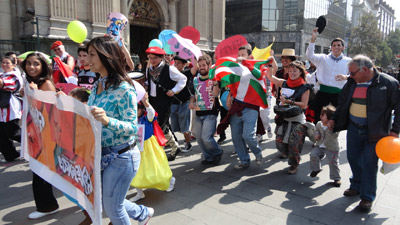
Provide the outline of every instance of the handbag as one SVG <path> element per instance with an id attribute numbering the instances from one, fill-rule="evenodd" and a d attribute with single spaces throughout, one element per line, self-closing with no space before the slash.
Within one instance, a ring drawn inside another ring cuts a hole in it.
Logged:
<path id="1" fill-rule="evenodd" d="M 12 93 L 10 91 L 6 91 L 0 90 L 0 108 L 8 108 L 11 96 Z"/>
<path id="2" fill-rule="evenodd" d="M 299 106 L 295 105 L 282 105 L 284 106 L 279 105 L 275 105 L 274 108 L 274 113 L 278 115 L 283 117 L 284 118 L 288 118 L 297 116 L 303 113 L 303 111 Z"/>

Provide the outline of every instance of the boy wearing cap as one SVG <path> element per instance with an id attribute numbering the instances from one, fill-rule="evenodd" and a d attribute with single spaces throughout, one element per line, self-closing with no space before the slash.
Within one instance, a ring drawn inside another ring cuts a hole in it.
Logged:
<path id="1" fill-rule="evenodd" d="M 191 133 L 189 128 L 190 124 L 190 112 L 189 105 L 190 97 L 194 95 L 191 90 L 193 83 L 193 76 L 196 75 L 198 66 L 197 65 L 197 61 L 194 59 L 192 59 L 193 68 L 184 70 L 186 63 L 187 65 L 187 60 L 182 58 L 178 55 L 174 57 L 174 65 L 180 72 L 186 76 L 187 80 L 186 84 L 182 91 L 175 95 L 176 99 L 175 97 L 172 101 L 171 110 L 171 126 L 173 132 L 182 132 L 184 136 L 185 140 L 185 146 L 182 150 L 182 152 L 188 152 L 192 150 L 192 146 L 190 142 L 191 138 Z"/>
<path id="2" fill-rule="evenodd" d="M 65 47 L 61 41 L 57 41 L 52 44 L 51 48 L 54 52 L 56 56 L 60 58 L 63 63 L 72 71 L 73 71 L 75 64 L 75 58 L 65 51 Z M 57 63 L 53 60 L 52 59 L 53 76 L 53 80 L 55 84 L 60 83 L 67 83 L 67 82 L 61 72 Z"/>
<path id="3" fill-rule="evenodd" d="M 158 122 L 163 131 L 168 142 L 168 145 L 171 146 L 171 151 L 168 157 L 169 162 L 175 160 L 176 155 L 181 151 L 177 142 L 174 138 L 172 132 L 169 128 L 169 119 L 171 111 L 171 106 L 174 95 L 181 91 L 186 85 L 187 78 L 173 66 L 166 65 L 164 58 L 165 54 L 166 54 L 164 50 L 158 47 L 151 47 L 146 50 L 146 52 L 150 65 L 146 72 L 148 87 L 149 99 L 150 103 L 154 108 L 158 114 Z"/>

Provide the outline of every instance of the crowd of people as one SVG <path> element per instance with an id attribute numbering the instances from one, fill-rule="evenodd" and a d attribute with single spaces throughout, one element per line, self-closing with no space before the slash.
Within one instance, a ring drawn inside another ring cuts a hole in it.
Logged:
<path id="1" fill-rule="evenodd" d="M 224 130 L 230 125 L 232 143 L 239 160 L 233 169 L 242 170 L 250 166 L 250 150 L 254 155 L 257 166 L 264 164 L 260 143 L 264 133 L 271 139 L 275 133 L 275 143 L 281 159 L 287 159 L 289 166 L 286 172 L 291 175 L 297 173 L 306 136 L 314 143 L 310 155 L 310 177 L 316 177 L 321 170 L 321 161 L 326 157 L 329 162 L 330 176 L 335 187 L 341 187 L 338 133 L 347 129 L 347 156 L 353 176 L 350 179 L 350 187 L 343 192 L 345 196 L 360 196 L 359 208 L 369 211 L 376 196 L 378 161 L 374 148 L 378 140 L 389 135 L 397 137 L 400 129 L 400 103 L 399 82 L 393 77 L 378 71 L 369 57 L 358 55 L 351 58 L 344 55 L 344 41 L 339 38 L 332 40 L 330 54 L 318 54 L 314 52 L 318 31 L 314 29 L 306 54 L 311 68 L 305 68 L 305 64 L 299 61 L 294 49 L 283 49 L 282 54 L 269 57 L 267 65 L 259 69 L 248 63 L 253 57 L 250 45 L 241 46 L 236 61 L 267 88 L 265 92 L 269 108 L 264 108 L 237 97 L 245 95 L 242 89 L 232 90 L 209 75 L 214 60 L 205 53 L 198 58 L 184 59 L 177 55 L 169 55 L 160 47 L 149 47 L 146 51 L 148 64 L 144 66 L 139 63 L 135 66 L 126 47 L 120 45 L 112 38 L 107 36 L 94 38 L 88 43 L 79 47 L 77 52 L 78 60 L 66 52 L 62 41 L 57 41 L 51 46 L 56 58 L 49 64 L 43 53 L 37 52 L 29 54 L 19 65 L 15 54 L 11 52 L 2 58 L 2 72 L 0 76 L 0 145 L 5 161 L 16 161 L 19 156 L 12 141 L 20 141 L 20 123 L 24 82 L 29 88 L 45 91 L 57 92 L 56 84 L 68 82 L 59 67 L 68 67 L 75 75 L 81 88 L 70 95 L 77 98 L 79 91 L 91 90 L 91 94 L 83 102 L 91 106 L 93 118 L 102 124 L 101 155 L 102 196 L 104 209 L 112 224 L 130 224 L 130 218 L 146 225 L 154 213 L 154 209 L 134 203 L 145 196 L 137 184 L 138 195 L 130 200 L 126 200 L 126 194 L 141 164 L 141 155 L 136 142 L 138 123 L 144 124 L 152 130 L 144 136 L 148 142 L 144 150 L 151 148 L 163 149 L 164 144 L 171 149 L 163 160 L 174 161 L 179 154 L 191 151 L 193 147 L 191 143 L 194 139 L 202 153 L 201 166 L 217 166 L 225 154 L 220 145 L 227 139 Z M 32 182 L 36 211 L 28 215 L 29 219 L 37 219 L 57 212 L 59 207 L 52 191 L 52 185 L 34 173 Z M 165 187 L 157 189 L 172 191 L 176 180 L 170 172 Z M 272 130 L 270 115 L 272 98 L 275 98 L 275 131 Z M 147 93 L 143 98 L 139 99 L 134 82 L 143 85 Z M 180 147 L 175 132 L 182 132 L 184 145 Z M 87 218 L 80 224 L 91 224 L 89 216 L 85 213 Z M 127 74 L 135 70 L 134 80 Z M 161 128 L 161 134 L 155 132 L 155 127 Z M 220 136 L 219 141 L 215 139 L 217 129 Z M 283 67 L 278 68 L 278 57 Z M 222 120 L 218 124 L 218 114 Z"/>

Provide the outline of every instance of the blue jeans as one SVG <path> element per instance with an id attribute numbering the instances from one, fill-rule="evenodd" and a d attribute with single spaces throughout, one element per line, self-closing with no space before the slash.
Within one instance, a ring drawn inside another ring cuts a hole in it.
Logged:
<path id="1" fill-rule="evenodd" d="M 217 143 L 214 138 L 214 134 L 216 130 L 216 126 L 217 116 L 215 115 L 206 115 L 204 116 L 196 116 L 195 119 L 195 127 L 196 139 L 200 147 L 204 156 L 205 160 L 209 161 L 213 161 L 214 157 L 219 154 L 223 154 L 221 149 Z"/>
<path id="2" fill-rule="evenodd" d="M 235 115 L 231 116 L 230 121 L 232 139 L 235 149 L 242 164 L 250 164 L 250 157 L 246 149 L 246 143 L 256 157 L 261 155 L 261 150 L 259 146 L 256 138 L 257 122 L 259 112 L 256 110 L 248 108 L 244 108 L 241 112 L 242 116 Z"/>
<path id="3" fill-rule="evenodd" d="M 170 114 L 171 122 L 171 127 L 173 132 L 183 132 L 181 133 L 189 132 L 190 121 L 191 117 L 190 116 L 189 101 L 186 102 L 181 104 L 172 104 L 171 107 L 171 116 Z"/>
<path id="4" fill-rule="evenodd" d="M 129 216 L 135 220 L 142 221 L 149 215 L 148 208 L 142 205 L 138 205 L 130 201 L 125 199 L 129 187 L 132 180 L 136 174 L 140 164 L 140 152 L 136 146 L 134 148 L 119 155 L 102 171 L 102 192 L 103 206 L 106 213 L 114 225 L 131 225 Z"/>
<path id="5" fill-rule="evenodd" d="M 376 196 L 377 182 L 378 160 L 375 150 L 376 142 L 372 143 L 368 143 L 368 130 L 355 127 L 351 122 L 348 126 L 347 137 L 347 155 L 348 161 L 352 171 L 352 176 L 350 179 L 350 188 L 360 192 L 360 198 L 365 200 L 374 201 Z"/>

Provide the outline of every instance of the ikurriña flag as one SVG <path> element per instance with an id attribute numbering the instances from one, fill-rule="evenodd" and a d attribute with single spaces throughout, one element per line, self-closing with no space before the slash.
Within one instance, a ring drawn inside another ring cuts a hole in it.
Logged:
<path id="1" fill-rule="evenodd" d="M 271 63 L 270 60 L 265 61 L 255 60 L 243 60 L 242 63 L 238 63 L 235 58 L 222 58 L 217 60 L 216 64 L 211 67 L 209 74 L 210 79 L 213 79 L 221 82 L 221 87 L 229 87 L 233 97 L 240 101 L 266 108 L 268 107 L 267 98 L 267 94 L 265 76 L 261 71 L 265 71 L 265 66 Z"/>

